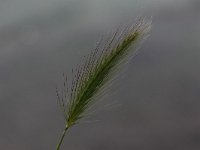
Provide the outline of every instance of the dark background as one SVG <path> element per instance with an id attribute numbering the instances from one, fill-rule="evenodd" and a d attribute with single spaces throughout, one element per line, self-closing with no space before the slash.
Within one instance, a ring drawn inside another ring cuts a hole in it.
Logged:
<path id="1" fill-rule="evenodd" d="M 89 120 L 90 124 L 85 122 L 72 128 L 66 136 L 62 149 L 73 150 L 200 150 L 200 4 L 199 0 L 74 0 L 0 0 L 0 7 L 0 149 L 9 150 L 50 150 L 55 148 L 64 126 L 64 120 L 58 106 L 55 91 L 55 87 L 62 84 L 61 75 L 63 71 L 69 73 L 72 67 L 81 62 L 81 58 L 89 53 L 101 35 L 128 21 L 133 21 L 138 15 L 153 16 L 153 26 L 150 37 L 143 45 L 138 54 L 124 69 L 108 93 L 100 99 L 104 100 L 96 106 L 97 110 Z"/>

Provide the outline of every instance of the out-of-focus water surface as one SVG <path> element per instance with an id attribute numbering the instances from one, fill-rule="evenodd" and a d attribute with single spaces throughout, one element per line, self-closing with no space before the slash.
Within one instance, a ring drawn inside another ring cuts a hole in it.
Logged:
<path id="1" fill-rule="evenodd" d="M 153 16 L 153 27 L 150 38 L 145 42 L 137 56 L 130 63 L 122 73 L 117 82 L 113 84 L 113 89 L 104 98 L 104 102 L 88 123 L 81 124 L 71 129 L 68 134 L 63 145 L 63 149 L 76 150 L 157 150 L 200 150 L 200 4 L 199 0 L 80 0 L 0 0 L 0 7 L 0 119 L 0 149 L 9 150 L 46 150 L 55 149 L 59 137 L 64 126 L 64 120 L 58 106 L 55 91 L 55 87 L 61 83 L 61 75 L 62 71 L 69 73 L 72 67 L 81 61 L 81 58 L 93 48 L 100 35 L 128 20 L 133 20 L 137 15 Z"/>

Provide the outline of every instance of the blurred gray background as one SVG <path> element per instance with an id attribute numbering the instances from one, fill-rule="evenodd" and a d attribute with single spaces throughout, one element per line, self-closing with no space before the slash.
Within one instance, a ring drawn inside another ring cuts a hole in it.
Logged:
<path id="1" fill-rule="evenodd" d="M 0 149 L 9 150 L 54 150 L 64 127 L 64 120 L 59 109 L 55 92 L 55 87 L 62 84 L 62 72 L 70 73 L 71 68 L 81 62 L 81 58 L 93 49 L 100 36 L 121 24 L 134 20 L 138 15 L 153 16 L 153 26 L 150 37 L 143 45 L 138 54 L 126 67 L 107 95 L 102 97 L 103 102 L 97 106 L 97 112 L 88 120 L 92 123 L 84 123 L 72 128 L 66 137 L 62 149 L 73 150 L 200 150 L 200 144 L 200 0 L 194 0 L 72 0 L 0 0 L 0 120 Z"/>

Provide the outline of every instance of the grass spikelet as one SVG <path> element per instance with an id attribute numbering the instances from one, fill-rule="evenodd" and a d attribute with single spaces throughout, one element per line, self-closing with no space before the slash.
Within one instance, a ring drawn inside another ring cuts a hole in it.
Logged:
<path id="1" fill-rule="evenodd" d="M 145 38 L 151 27 L 151 22 L 144 19 L 140 19 L 135 25 L 121 29 L 119 28 L 108 41 L 103 41 L 99 42 L 94 50 L 87 56 L 84 64 L 82 64 L 72 71 L 72 78 L 70 84 L 67 76 L 63 74 L 64 81 L 62 93 L 56 90 L 59 103 L 61 109 L 64 115 L 66 122 L 66 126 L 58 145 L 57 146 L 57 150 L 59 150 L 62 142 L 64 138 L 66 131 L 72 126 L 78 123 L 84 117 L 86 112 L 91 106 L 95 101 L 95 97 L 102 89 L 106 88 L 106 83 L 112 79 L 114 74 L 118 69 L 120 64 L 126 63 L 131 55 L 137 50 L 137 46 L 140 41 Z"/>

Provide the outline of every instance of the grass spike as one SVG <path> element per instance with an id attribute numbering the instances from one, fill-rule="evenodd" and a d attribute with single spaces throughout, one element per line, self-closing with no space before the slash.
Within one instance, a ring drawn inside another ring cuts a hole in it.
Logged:
<path id="1" fill-rule="evenodd" d="M 68 80 L 67 75 L 64 84 L 64 88 L 63 92 L 67 92 L 69 96 L 67 102 L 62 99 L 66 100 L 66 93 L 63 98 L 63 94 L 61 91 L 61 94 L 56 90 L 58 100 L 62 111 L 66 120 L 66 126 L 62 136 L 57 146 L 57 150 L 59 150 L 65 135 L 66 131 L 72 126 L 79 123 L 82 118 L 84 118 L 87 111 L 95 102 L 95 97 L 101 93 L 101 90 L 106 89 L 106 85 L 113 80 L 113 74 L 115 74 L 120 65 L 125 63 L 129 60 L 131 56 L 137 49 L 136 47 L 141 40 L 145 38 L 150 29 L 151 25 L 151 21 L 147 21 L 147 20 L 143 18 L 138 20 L 136 24 L 129 27 L 122 28 L 122 29 L 118 28 L 111 38 L 109 40 L 103 41 L 101 37 L 100 41 L 97 44 L 96 48 L 87 56 L 84 64 L 77 67 L 77 69 L 72 69 L 71 90 L 72 91 L 68 91 Z M 100 44 L 104 43 L 104 45 Z"/>

